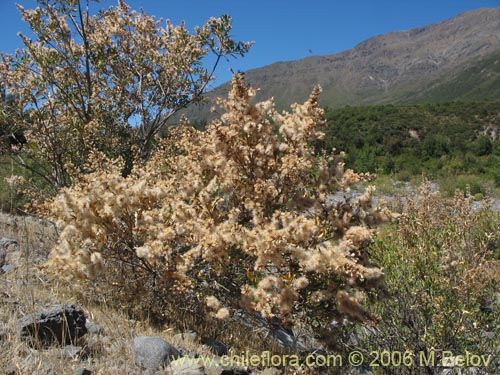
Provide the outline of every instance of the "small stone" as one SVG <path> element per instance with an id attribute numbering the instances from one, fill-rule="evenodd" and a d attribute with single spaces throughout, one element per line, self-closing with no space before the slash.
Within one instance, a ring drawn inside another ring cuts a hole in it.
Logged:
<path id="1" fill-rule="evenodd" d="M 251 372 L 248 368 L 244 367 L 238 367 L 234 366 L 236 367 L 230 367 L 224 368 L 220 374 L 221 375 L 249 375 Z"/>
<path id="2" fill-rule="evenodd" d="M 6 264 L 1 267 L 1 268 L 4 273 L 7 273 L 16 269 L 17 267 L 15 265 L 11 264 Z"/>
<path id="3" fill-rule="evenodd" d="M 1 248 L 0 249 L 0 267 L 1 267 L 5 264 L 6 254 L 7 256 L 5 249 Z"/>
<path id="4" fill-rule="evenodd" d="M 77 359 L 81 358 L 81 354 L 83 349 L 81 346 L 67 345 L 64 348 L 64 355 L 68 358 L 73 359 Z"/>
<path id="5" fill-rule="evenodd" d="M 205 365 L 205 371 L 207 375 L 248 375 L 252 372 L 248 367 L 244 366 L 239 366 L 232 362 L 231 360 L 227 361 L 228 358 L 226 358 L 223 365 L 220 357 L 216 356 L 210 361 L 210 363 Z"/>
<path id="6" fill-rule="evenodd" d="M 17 247 L 18 242 L 14 239 L 12 239 L 4 237 L 0 239 L 0 270 L 1 268 L 4 272 L 8 271 L 2 268 L 7 265 L 8 261 L 8 252 L 9 248 L 13 247 Z"/>
<path id="7" fill-rule="evenodd" d="M 17 246 L 18 244 L 17 240 L 5 237 L 0 239 L 0 248 L 5 249 L 9 248 L 11 246 Z"/>
<path id="8" fill-rule="evenodd" d="M 483 332 L 482 336 L 487 339 L 490 340 L 494 340 L 496 337 L 496 333 L 492 331 L 486 331 L 484 332 Z"/>
<path id="9" fill-rule="evenodd" d="M 85 368 L 80 368 L 75 370 L 70 374 L 73 375 L 91 375 L 92 373 L 91 371 Z"/>
<path id="10" fill-rule="evenodd" d="M 482 301 L 480 305 L 480 310 L 485 313 L 490 313 L 494 312 L 494 311 L 500 303 L 500 293 L 497 293 L 492 299 Z"/>
<path id="11" fill-rule="evenodd" d="M 219 356 L 227 355 L 228 351 L 228 348 L 224 344 L 219 341 L 212 338 L 207 338 L 203 340 L 202 339 L 202 344 L 207 347 L 208 347 L 210 351 Z"/>
<path id="12" fill-rule="evenodd" d="M 141 336 L 134 338 L 132 345 L 132 351 L 134 355 L 134 360 L 137 366 L 148 369 L 158 370 L 181 356 L 179 351 L 169 343 L 159 337 Z"/>
<path id="13" fill-rule="evenodd" d="M 85 325 L 89 334 L 93 334 L 95 335 L 102 334 L 104 331 L 103 327 L 96 323 L 92 321 L 87 320 Z"/>
<path id="14" fill-rule="evenodd" d="M 47 347 L 55 343 L 70 345 L 88 332 L 85 326 L 86 319 L 84 312 L 78 307 L 74 305 L 60 305 L 50 310 L 27 316 L 19 320 L 21 328 L 21 338 L 26 341 L 33 347 L 39 346 L 43 347 Z"/>

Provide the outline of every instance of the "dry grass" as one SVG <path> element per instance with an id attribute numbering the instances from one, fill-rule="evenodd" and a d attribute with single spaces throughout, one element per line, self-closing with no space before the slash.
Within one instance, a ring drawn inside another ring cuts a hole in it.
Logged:
<path id="1" fill-rule="evenodd" d="M 13 217 L 0 214 L 0 236 L 18 239 L 19 248 L 8 261 L 18 265 L 17 269 L 0 275 L 0 331 L 4 331 L 4 340 L 0 342 L 0 370 L 15 369 L 16 375 L 25 374 L 47 375 L 54 371 L 58 374 L 69 374 L 74 368 L 85 367 L 92 370 L 94 374 L 136 374 L 140 370 L 134 365 L 131 350 L 132 339 L 139 335 L 160 336 L 187 354 L 211 355 L 198 341 L 180 340 L 176 333 L 193 330 L 201 337 L 215 338 L 230 347 L 236 355 L 248 351 L 254 354 L 270 351 L 275 354 L 283 354 L 273 341 L 265 336 L 265 332 L 238 324 L 233 320 L 220 321 L 193 313 L 176 304 L 165 306 L 167 323 L 152 324 L 147 318 L 132 320 L 126 308 L 102 297 L 99 304 L 86 293 L 79 294 L 61 281 L 49 279 L 39 266 L 45 259 L 57 236 L 54 226 L 28 217 Z M 386 283 L 390 296 L 373 308 L 385 318 L 378 324 L 378 334 L 368 338 L 365 349 L 373 350 L 387 346 L 397 350 L 408 346 L 416 351 L 420 345 L 449 349 L 471 349 L 470 345 L 452 346 L 446 342 L 452 336 L 439 334 L 439 326 L 448 331 L 453 327 L 447 318 L 463 310 L 478 315 L 477 325 L 481 323 L 478 301 L 489 296 L 478 295 L 478 290 L 486 290 L 485 278 L 498 280 L 499 214 L 489 211 L 472 214 L 469 200 L 458 194 L 454 200 L 441 198 L 428 190 L 418 201 L 408 203 L 401 223 L 384 228 L 372 249 L 386 271 Z M 103 328 L 103 334 L 88 334 L 78 344 L 91 354 L 87 359 L 75 360 L 64 355 L 65 349 L 33 350 L 19 339 L 17 322 L 19 318 L 61 303 L 76 303 L 86 311 L 88 318 Z M 433 327 L 434 331 L 427 329 L 408 333 L 404 327 L 404 315 L 414 314 L 413 322 L 420 322 L 429 308 L 432 323 L 421 325 Z M 430 278 L 432 282 L 433 301 L 422 300 L 427 289 L 420 285 Z M 443 267 L 442 262 L 451 260 L 444 256 L 448 253 L 458 259 L 456 268 Z M 489 345 L 495 342 L 479 342 L 479 336 L 474 345 Z M 496 271 L 491 274 L 486 272 L 488 264 Z M 461 343 L 463 338 L 459 335 L 455 341 Z M 293 373 L 296 369 L 288 367 L 287 372 Z M 471 296 L 471 300 L 463 300 L 465 296 Z M 410 306 L 421 306 L 416 311 Z M 488 290 L 497 290 L 493 284 Z M 437 257 L 433 262 L 432 253 Z M 455 287 L 448 286 L 455 282 Z"/>
<path id="2" fill-rule="evenodd" d="M 168 340 L 171 336 L 166 332 L 154 331 L 145 325 L 131 320 L 126 316 L 109 306 L 94 306 L 78 299 L 76 295 L 62 285 L 47 279 L 38 266 L 46 257 L 56 237 L 54 227 L 30 218 L 13 218 L 2 214 L 0 224 L 0 237 L 7 237 L 17 239 L 19 244 L 19 250 L 12 261 L 18 265 L 18 269 L 0 275 L 0 284 L 2 303 L 0 307 L 0 314 L 5 338 L 0 347 L 0 369 L 16 370 L 18 374 L 43 374 L 53 371 L 59 374 L 65 374 L 78 367 L 85 366 L 97 374 L 123 374 L 125 370 L 135 369 L 130 347 L 131 338 L 138 334 L 152 334 L 161 336 Z M 76 303 L 84 308 L 88 317 L 104 328 L 103 335 L 89 337 L 76 344 L 86 346 L 94 355 L 83 361 L 76 361 L 65 356 L 63 348 L 55 348 L 48 350 L 37 350 L 29 348 L 18 336 L 18 319 L 29 314 L 35 313 L 59 303 Z"/>
<path id="3" fill-rule="evenodd" d="M 248 351 L 257 354 L 267 350 L 281 355 L 279 348 L 259 330 L 246 327 L 231 320 L 220 321 L 188 312 L 179 306 L 167 306 L 169 324 L 151 324 L 148 319 L 131 319 L 125 307 L 104 299 L 99 304 L 77 293 L 60 281 L 50 280 L 39 266 L 45 259 L 57 236 L 54 226 L 28 217 L 12 217 L 0 213 L 0 237 L 16 238 L 20 248 L 7 260 L 18 265 L 17 269 L 0 275 L 0 330 L 5 338 L 0 341 L 0 371 L 15 370 L 16 375 L 25 374 L 47 375 L 54 371 L 58 374 L 69 374 L 74 368 L 85 367 L 92 370 L 93 374 L 137 374 L 139 370 L 134 366 L 131 345 L 132 338 L 139 335 L 160 336 L 188 354 L 211 355 L 198 341 L 180 340 L 175 334 L 192 329 L 199 337 L 212 337 L 231 347 L 236 354 Z M 378 305 L 385 320 L 378 324 L 379 335 L 369 337 L 366 349 L 374 350 L 381 347 L 391 347 L 398 351 L 406 345 L 416 350 L 433 332 L 427 330 L 424 338 L 421 331 L 409 333 L 404 329 L 402 317 L 411 311 L 415 314 L 414 322 L 421 321 L 425 307 L 434 307 L 431 327 L 450 330 L 450 326 L 445 318 L 463 310 L 475 312 L 478 308 L 479 295 L 471 301 L 463 301 L 459 296 L 475 295 L 486 287 L 485 278 L 498 280 L 499 222 L 500 218 L 497 213 L 486 211 L 472 215 L 468 201 L 458 195 L 454 201 L 428 193 L 426 199 L 407 209 L 407 221 L 386 227 L 379 237 L 373 249 L 386 271 L 386 284 L 393 295 Z M 87 317 L 103 328 L 103 334 L 85 336 L 77 345 L 83 346 L 91 355 L 85 360 L 74 360 L 64 355 L 64 349 L 58 348 L 38 351 L 30 348 L 19 339 L 17 322 L 19 318 L 61 303 L 76 303 L 86 311 Z M 454 257 L 461 257 L 457 263 L 470 266 L 453 269 L 442 267 L 440 257 L 435 263 L 418 268 L 418 262 L 431 262 L 430 254 L 442 254 L 449 248 Z M 420 300 L 426 289 L 418 285 L 429 277 L 434 281 L 433 298 L 438 299 L 432 303 Z M 434 341 L 440 338 L 450 338 L 436 333 L 428 344 L 447 349 L 446 343 Z M 496 267 L 493 274 L 486 272 L 485 266 L 489 264 Z M 498 336 L 492 343 L 476 341 L 475 345 L 490 345 L 498 341 Z M 462 291 L 458 297 L 451 292 L 460 287 Z M 455 288 L 447 287 L 454 280 L 459 283 Z M 483 252 L 488 259 L 476 260 Z M 420 306 L 417 310 L 409 309 L 410 304 Z M 416 272 L 421 269 L 424 275 L 419 278 Z M 441 326 L 436 319 L 444 315 Z M 477 288 L 476 276 L 483 288 Z M 467 284 L 459 282 L 469 276 Z M 479 267 L 481 272 L 470 272 Z M 291 373 L 296 369 L 285 369 Z M 167 370 L 157 374 L 167 374 Z M 466 344 L 463 348 L 470 349 Z"/>
<path id="4" fill-rule="evenodd" d="M 232 322 L 222 322 L 210 319 L 201 319 L 179 311 L 178 316 L 172 316 L 170 320 L 177 322 L 176 327 L 164 325 L 152 325 L 146 320 L 133 320 L 120 308 L 110 303 L 97 304 L 92 301 L 84 299 L 67 285 L 47 277 L 40 266 L 46 258 L 58 235 L 53 225 L 30 217 L 15 217 L 0 213 L 0 237 L 14 238 L 19 242 L 16 251 L 9 251 L 8 262 L 18 266 L 15 270 L 0 274 L 0 330 L 4 338 L 0 342 L 0 371 L 13 371 L 17 374 L 28 374 L 45 375 L 54 372 L 58 374 L 67 374 L 76 368 L 85 367 L 92 370 L 93 374 L 125 374 L 129 372 L 136 373 L 139 369 L 134 365 L 131 344 L 133 337 L 140 335 L 160 336 L 187 353 L 211 354 L 199 341 L 179 340 L 174 334 L 187 330 L 195 330 L 199 337 L 213 337 L 233 348 L 237 354 L 246 350 L 257 353 L 267 350 L 278 352 L 274 343 L 251 329 Z M 56 347 L 46 350 L 35 350 L 26 345 L 19 337 L 18 319 L 62 303 L 68 304 L 74 303 L 82 307 L 86 312 L 87 318 L 101 326 L 104 331 L 100 334 L 88 334 L 75 344 L 84 348 L 84 352 L 89 354 L 88 358 L 80 359 L 68 357 L 64 348 Z M 156 374 L 164 374 L 167 370 Z"/>

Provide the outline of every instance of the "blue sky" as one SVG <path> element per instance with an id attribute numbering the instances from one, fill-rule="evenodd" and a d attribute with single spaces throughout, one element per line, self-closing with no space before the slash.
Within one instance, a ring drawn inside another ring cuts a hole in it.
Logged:
<path id="1" fill-rule="evenodd" d="M 184 20 L 189 28 L 202 24 L 210 17 L 229 13 L 233 18 L 233 35 L 237 40 L 256 41 L 249 54 L 243 58 L 233 59 L 219 67 L 217 85 L 231 78 L 229 68 L 243 71 L 280 61 L 296 60 L 310 55 L 331 54 L 345 50 L 370 37 L 392 31 L 409 29 L 448 19 L 464 11 L 486 7 L 500 7 L 500 0 L 340 0 L 154 0 L 124 0 L 135 9 L 142 7 L 148 13 L 165 19 L 169 18 L 176 24 Z M 37 3 L 33 0 L 0 0 L 0 21 L 3 31 L 0 40 L 0 52 L 11 52 L 23 46 L 17 36 L 18 31 L 27 31 L 14 4 L 18 3 L 29 9 Z M 101 6 L 116 5 L 116 0 L 101 1 Z"/>

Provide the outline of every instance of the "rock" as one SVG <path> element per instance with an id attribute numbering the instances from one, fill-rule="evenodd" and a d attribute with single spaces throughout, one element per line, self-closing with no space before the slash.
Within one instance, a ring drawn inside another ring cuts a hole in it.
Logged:
<path id="1" fill-rule="evenodd" d="M 4 237 L 0 239 L 0 269 L 1 269 L 5 272 L 12 269 L 12 268 L 7 269 L 7 270 L 3 268 L 8 266 L 7 261 L 8 250 L 12 247 L 17 247 L 17 240 Z"/>
<path id="2" fill-rule="evenodd" d="M 482 337 L 483 337 L 489 340 L 494 340 L 496 337 L 496 333 L 492 331 L 486 331 L 482 333 Z"/>
<path id="3" fill-rule="evenodd" d="M 12 246 L 17 247 L 18 243 L 17 240 L 5 237 L 0 239 L 0 249 L 4 249 L 5 250 Z"/>
<path id="4" fill-rule="evenodd" d="M 210 351 L 218 356 L 220 356 L 227 355 L 228 351 L 228 348 L 222 343 L 212 338 L 207 338 L 203 340 L 202 339 L 202 344 L 207 347 Z"/>
<path id="5" fill-rule="evenodd" d="M 236 366 L 232 367 L 224 368 L 220 374 L 221 375 L 247 375 L 251 374 L 251 370 L 246 367 L 239 367 Z"/>
<path id="6" fill-rule="evenodd" d="M 70 374 L 73 375 L 90 375 L 93 373 L 89 370 L 84 368 L 80 368 L 75 370 Z"/>
<path id="7" fill-rule="evenodd" d="M 291 330 L 285 327 L 277 318 L 267 319 L 264 318 L 258 313 L 253 314 L 243 310 L 236 310 L 233 315 L 233 318 L 244 325 L 252 329 L 258 329 L 263 331 L 268 337 L 273 338 L 278 345 L 285 349 L 290 351 L 305 350 L 318 346 L 318 344 L 312 335 L 302 335 L 298 336 Z"/>
<path id="8" fill-rule="evenodd" d="M 135 364 L 140 367 L 148 369 L 158 370 L 167 365 L 173 360 L 181 356 L 179 351 L 169 343 L 159 337 L 141 336 L 134 338 L 132 345 L 132 350 L 134 357 Z"/>
<path id="9" fill-rule="evenodd" d="M 64 348 L 64 355 L 66 358 L 73 359 L 80 359 L 83 352 L 83 348 L 81 346 L 67 345 Z"/>
<path id="10" fill-rule="evenodd" d="M 103 333 L 104 331 L 103 327 L 93 321 L 87 320 L 85 325 L 88 333 L 91 334 L 98 335 Z"/>
<path id="11" fill-rule="evenodd" d="M 329 195 L 325 203 L 329 206 L 342 206 L 348 204 L 352 198 L 348 192 L 340 191 L 338 191 L 333 194 Z"/>
<path id="12" fill-rule="evenodd" d="M 86 318 L 84 312 L 78 307 L 74 305 L 59 305 L 50 310 L 27 316 L 19 320 L 21 328 L 21 338 L 26 341 L 33 347 L 39 346 L 46 347 L 56 343 L 63 345 L 69 345 L 74 343 L 81 337 L 87 333 L 85 324 Z"/>
<path id="13" fill-rule="evenodd" d="M 214 357 L 211 361 L 205 364 L 205 371 L 207 375 L 248 375 L 252 372 L 246 367 L 238 366 L 237 364 L 230 361 L 230 359 L 228 363 L 228 358 L 225 358 L 223 363 L 220 357 Z"/>
<path id="14" fill-rule="evenodd" d="M 4 264 L 1 268 L 1 270 L 5 273 L 7 273 L 16 269 L 17 267 L 15 265 L 11 264 Z"/>
<path id="15" fill-rule="evenodd" d="M 0 328 L 0 345 L 3 341 L 7 340 L 8 336 L 8 334 L 7 330 L 6 330 L 2 328 Z"/>
<path id="16" fill-rule="evenodd" d="M 493 312 L 496 306 L 500 305 L 500 293 L 498 293 L 491 299 L 482 301 L 480 305 L 480 310 L 485 313 L 489 313 L 488 314 Z"/>
<path id="17" fill-rule="evenodd" d="M 5 263 L 6 255 L 6 250 L 2 248 L 0 248 L 0 267 L 3 267 Z"/>
<path id="18" fill-rule="evenodd" d="M 202 360 L 190 357 L 181 357 L 171 362 L 168 366 L 169 373 L 173 375 L 205 375 L 205 372 Z"/>

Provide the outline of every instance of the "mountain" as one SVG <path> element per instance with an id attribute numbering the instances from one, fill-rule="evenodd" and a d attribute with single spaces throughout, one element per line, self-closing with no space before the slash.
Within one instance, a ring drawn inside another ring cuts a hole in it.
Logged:
<path id="1" fill-rule="evenodd" d="M 449 74 L 447 74 L 434 81 L 429 85 L 421 87 L 419 91 L 409 91 L 406 96 L 402 95 L 399 99 L 399 103 L 440 103 L 454 101 L 478 101 L 488 99 L 500 99 L 500 51 L 491 54 L 485 57 L 481 57 Z"/>
<path id="2" fill-rule="evenodd" d="M 500 8 L 483 8 L 464 13 L 445 21 L 414 29 L 379 35 L 362 42 L 353 48 L 333 55 L 315 56 L 288 62 L 279 62 L 245 72 L 246 81 L 256 88 L 260 88 L 256 100 L 274 97 L 278 109 L 288 108 L 291 103 L 304 101 L 317 83 L 323 87 L 322 105 L 334 108 L 350 105 L 357 105 L 434 102 L 455 100 L 500 97 Z M 207 103 L 191 106 L 184 114 L 194 122 L 202 122 L 211 117 L 209 111 L 215 97 L 225 97 L 229 89 L 228 82 L 207 93 Z"/>

